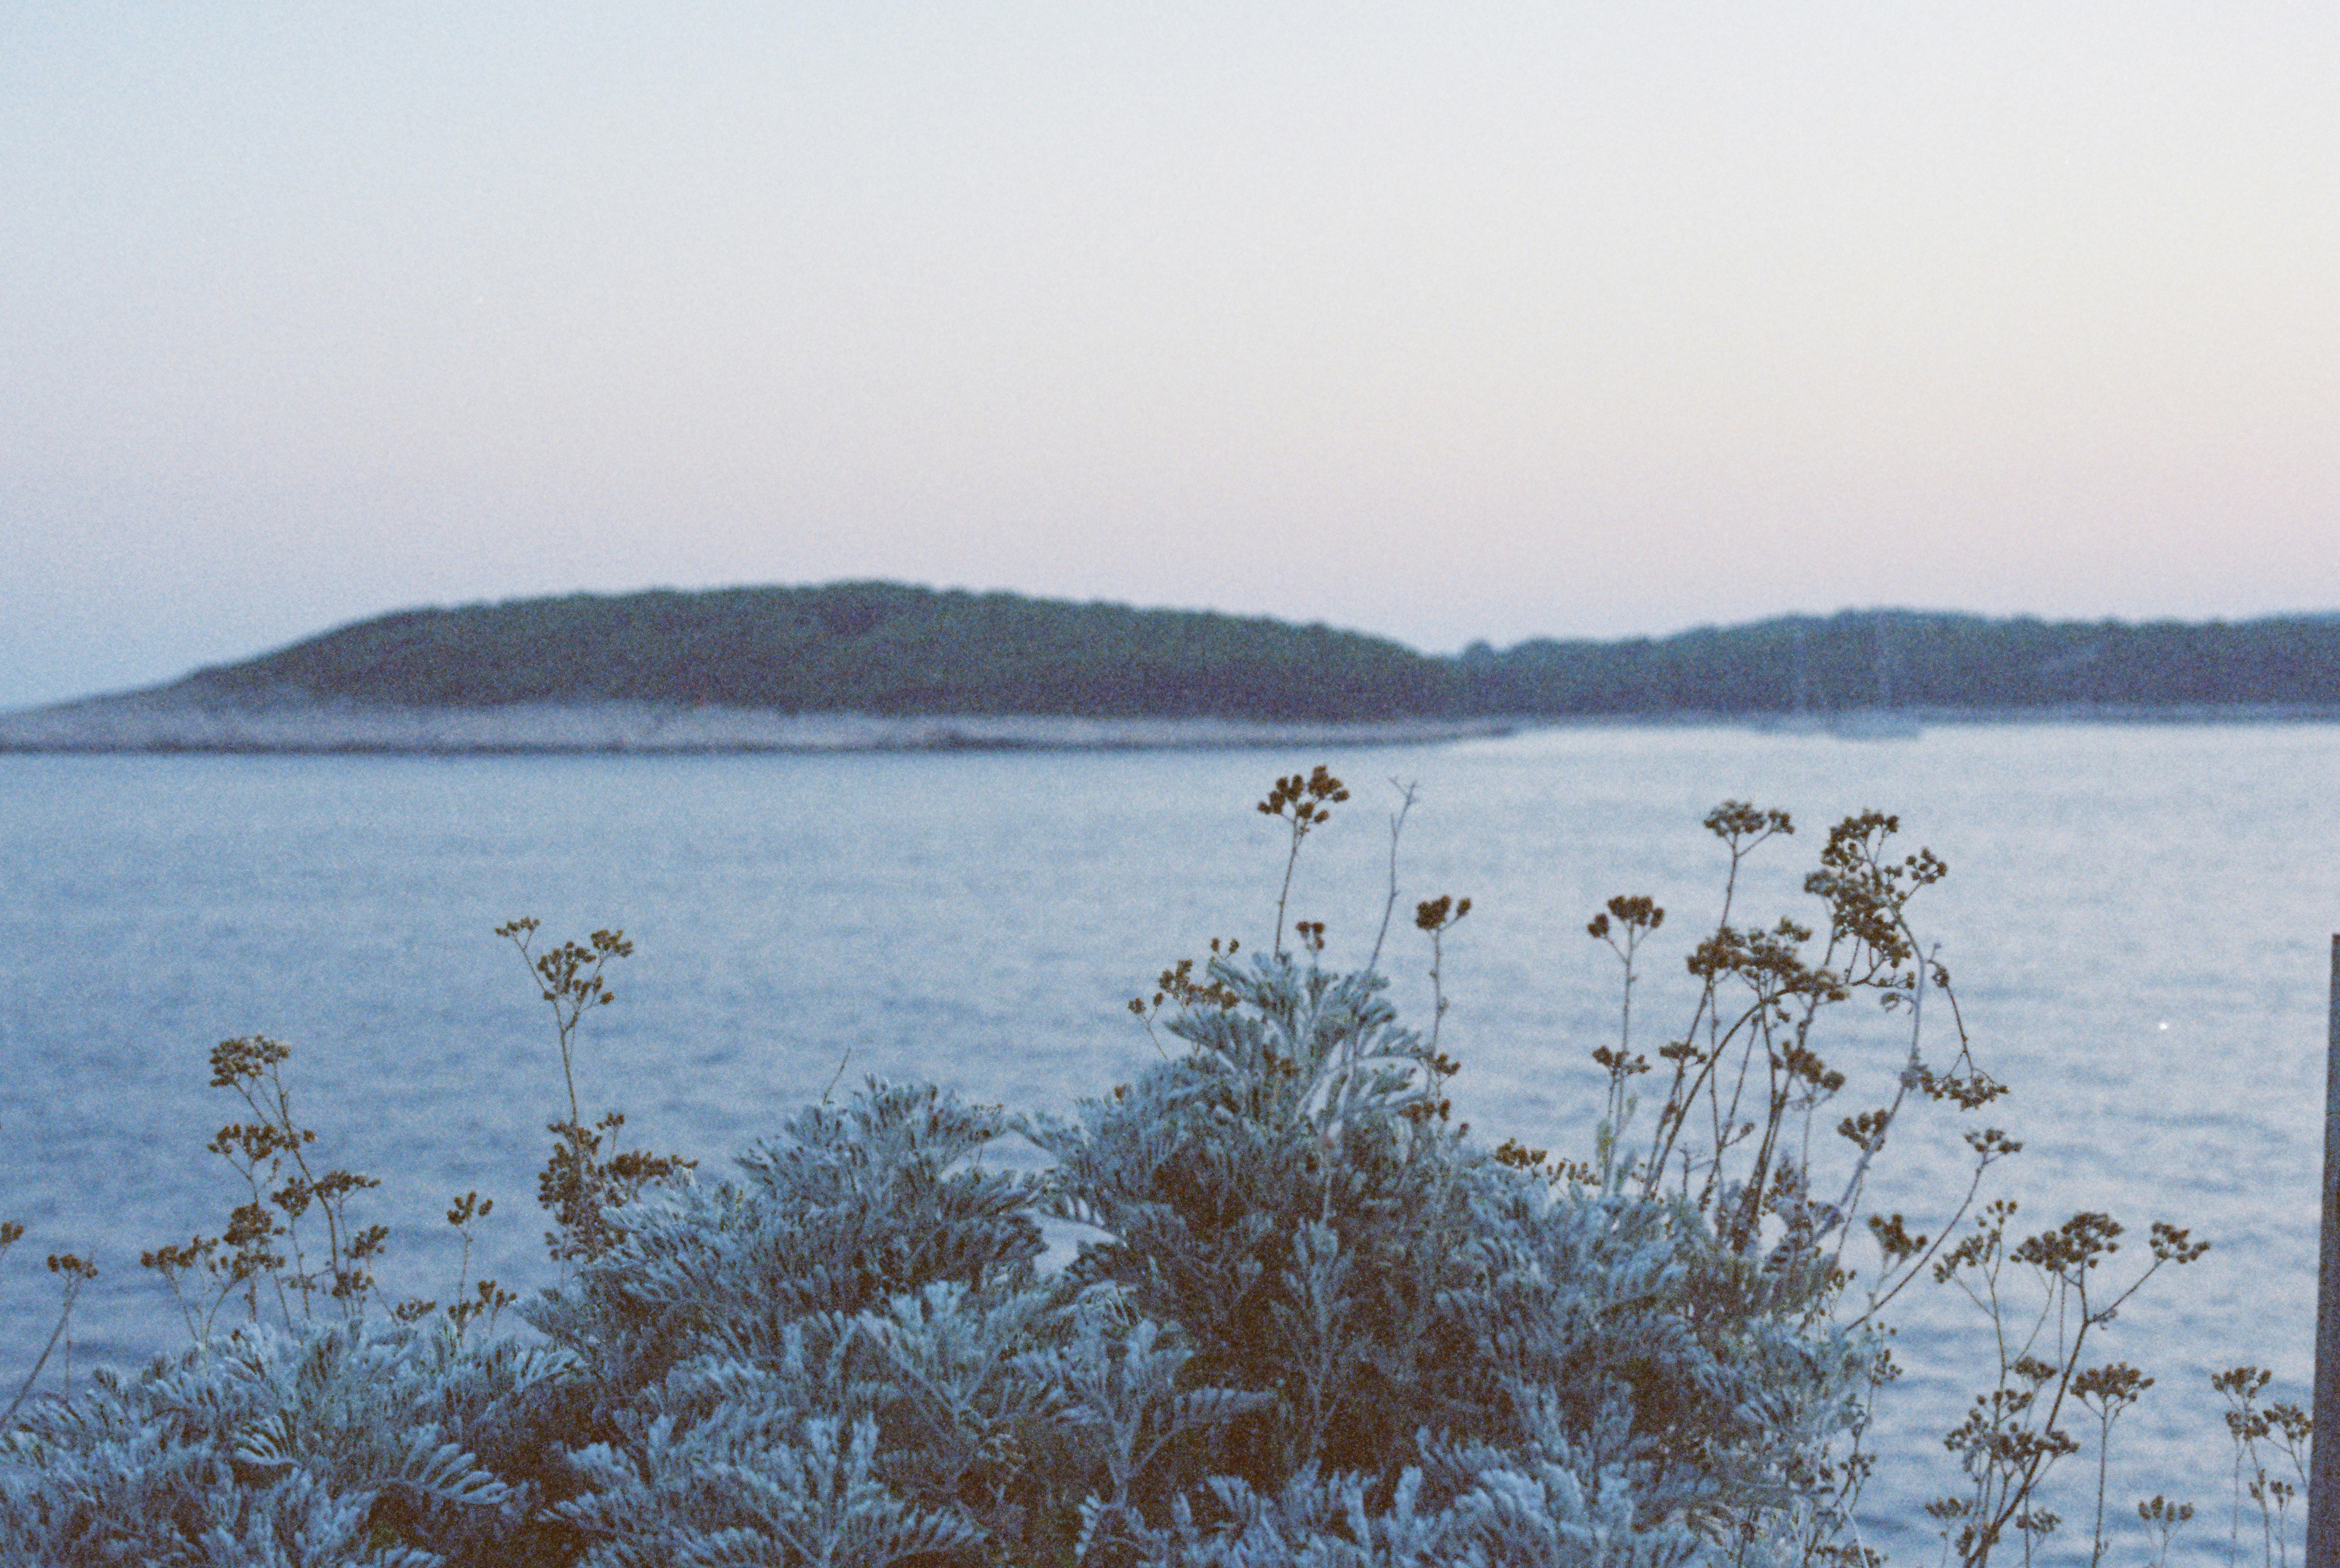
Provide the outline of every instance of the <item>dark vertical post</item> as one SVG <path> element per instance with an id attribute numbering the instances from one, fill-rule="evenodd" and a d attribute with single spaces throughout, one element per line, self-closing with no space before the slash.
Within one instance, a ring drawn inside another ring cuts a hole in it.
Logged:
<path id="1" fill-rule="evenodd" d="M 2319 1280 L 2313 1417 L 2315 1424 L 2305 1549 L 2305 1568 L 2340 1568 L 2340 934 L 2333 935 L 2328 1017 L 2326 1116 L 2320 1214 Z"/>

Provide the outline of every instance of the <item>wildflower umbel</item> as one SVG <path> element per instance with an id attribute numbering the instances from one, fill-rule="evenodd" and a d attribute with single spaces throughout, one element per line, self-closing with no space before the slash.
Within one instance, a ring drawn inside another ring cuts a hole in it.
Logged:
<path id="1" fill-rule="evenodd" d="M 1284 952 L 1283 939 L 1293 873 L 1303 842 L 1313 828 L 1329 820 L 1331 804 L 1349 801 L 1349 790 L 1320 763 L 1305 776 L 1296 773 L 1275 779 L 1266 798 L 1255 804 L 1260 814 L 1287 822 L 1290 838 L 1282 885 L 1278 897 L 1273 953 L 1281 957 Z"/>
<path id="2" fill-rule="evenodd" d="M 497 927 L 493 932 L 517 949 L 552 1013 L 570 1112 L 569 1119 L 548 1123 L 554 1144 L 539 1178 L 539 1203 L 552 1215 L 555 1228 L 545 1235 L 549 1251 L 563 1267 L 600 1257 L 617 1238 L 607 1212 L 634 1201 L 649 1184 L 676 1180 L 698 1163 L 683 1157 L 618 1149 L 626 1114 L 612 1109 L 588 1127 L 581 1118 L 574 1070 L 578 1030 L 586 1012 L 617 1000 L 604 975 L 609 962 L 632 955 L 633 945 L 620 930 L 595 930 L 584 942 L 573 941 L 537 952 L 532 944 L 540 922 L 521 916 Z M 489 1293 L 481 1298 L 491 1314 L 496 1305 Z"/>

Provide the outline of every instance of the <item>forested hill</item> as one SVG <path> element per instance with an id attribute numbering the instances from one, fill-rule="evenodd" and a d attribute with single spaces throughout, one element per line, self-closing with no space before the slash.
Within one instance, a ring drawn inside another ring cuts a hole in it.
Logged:
<path id="1" fill-rule="evenodd" d="M 1479 644 L 1454 659 L 1424 656 L 1385 638 L 1270 619 L 933 590 L 882 582 L 567 597 L 397 613 L 339 629 L 250 661 L 201 671 L 174 689 L 188 695 L 275 700 L 334 699 L 448 707 L 607 700 L 727 705 L 788 713 L 956 714 L 1323 720 L 1494 715 L 1541 716 L 1811 714 L 1865 708 L 2013 710 L 2088 705 L 2145 710 L 2262 705 L 2340 708 L 2340 615 L 2203 624 L 2053 623 L 1901 611 L 1852 612 L 1613 642 L 1532 640 L 1502 651 Z"/>
<path id="2" fill-rule="evenodd" d="M 2233 623 L 2048 622 L 1908 611 L 1859 611 L 1828 617 L 1791 616 L 1724 629 L 1702 628 L 1660 639 L 1527 642 L 1500 652 L 1477 644 L 1456 661 L 1475 711 L 1545 715 L 1779 714 L 1879 708 L 2005 710 L 2097 706 L 2127 709 L 2294 706 L 2340 708 L 2340 615 L 2276 617 Z"/>
<path id="3" fill-rule="evenodd" d="M 821 586 L 559 597 L 402 613 L 343 627 L 248 662 L 198 672 L 183 685 L 204 695 L 334 698 L 441 706 L 616 700 L 739 706 L 789 713 L 956 714 L 1271 719 L 1383 718 L 1446 713 L 1453 704 L 1450 668 L 1391 641 L 1325 627 L 1196 612 L 1150 610 L 863 582 Z"/>

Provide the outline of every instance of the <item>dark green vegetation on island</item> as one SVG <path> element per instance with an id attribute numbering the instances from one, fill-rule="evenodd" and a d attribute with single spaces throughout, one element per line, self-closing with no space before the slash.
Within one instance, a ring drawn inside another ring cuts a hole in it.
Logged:
<path id="1" fill-rule="evenodd" d="M 858 582 L 820 586 L 558 597 L 401 612 L 332 631 L 246 662 L 202 670 L 172 691 L 207 697 L 351 700 L 435 707 L 612 700 L 734 706 L 778 712 L 1324 720 L 1507 715 L 1559 717 L 1819 714 L 1860 709 L 2340 707 L 2340 615 L 2276 617 L 2236 623 L 2059 623 L 1896 610 L 1804 616 L 1614 642 L 1532 640 L 1502 651 L 1480 643 L 1453 658 L 1423 655 L 1384 637 L 1271 619 Z"/>
<path id="2" fill-rule="evenodd" d="M 570 597 L 399 613 L 348 626 L 243 664 L 198 672 L 186 685 L 204 694 L 336 697 L 408 705 L 471 706 L 529 702 L 620 700 L 736 706 L 789 713 L 965 714 L 1324 719 L 1442 714 L 1453 701 L 1445 666 L 1383 638 L 1262 619 L 867 583 Z"/>
<path id="3" fill-rule="evenodd" d="M 1500 652 L 1478 644 L 1455 661 L 1472 711 L 1557 715 L 1821 713 L 1884 707 L 2008 710 L 2087 705 L 2144 709 L 2213 706 L 2340 706 L 2340 615 L 2300 616 L 2228 623 L 2062 622 L 1894 610 L 1841 612 L 1830 617 L 1790 616 L 1730 628 L 1700 628 L 1662 638 L 1611 642 L 1532 640 Z"/>

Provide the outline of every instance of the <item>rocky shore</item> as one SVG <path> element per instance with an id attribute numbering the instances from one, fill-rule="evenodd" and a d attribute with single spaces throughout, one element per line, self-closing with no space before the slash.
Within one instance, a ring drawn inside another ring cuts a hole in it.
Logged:
<path id="1" fill-rule="evenodd" d="M 461 707 L 399 706 L 343 702 L 230 703 L 136 694 L 0 714 L 0 752 L 153 753 L 159 752 L 430 754 L 608 753 L 671 754 L 985 749 L 1153 749 L 1363 745 L 1417 745 L 1509 733 L 1516 725 L 1498 719 L 1361 722 L 1262 722 L 1210 718 L 1095 718 L 1036 715 L 881 716 L 855 714 L 787 715 L 745 708 L 610 702 Z"/>

